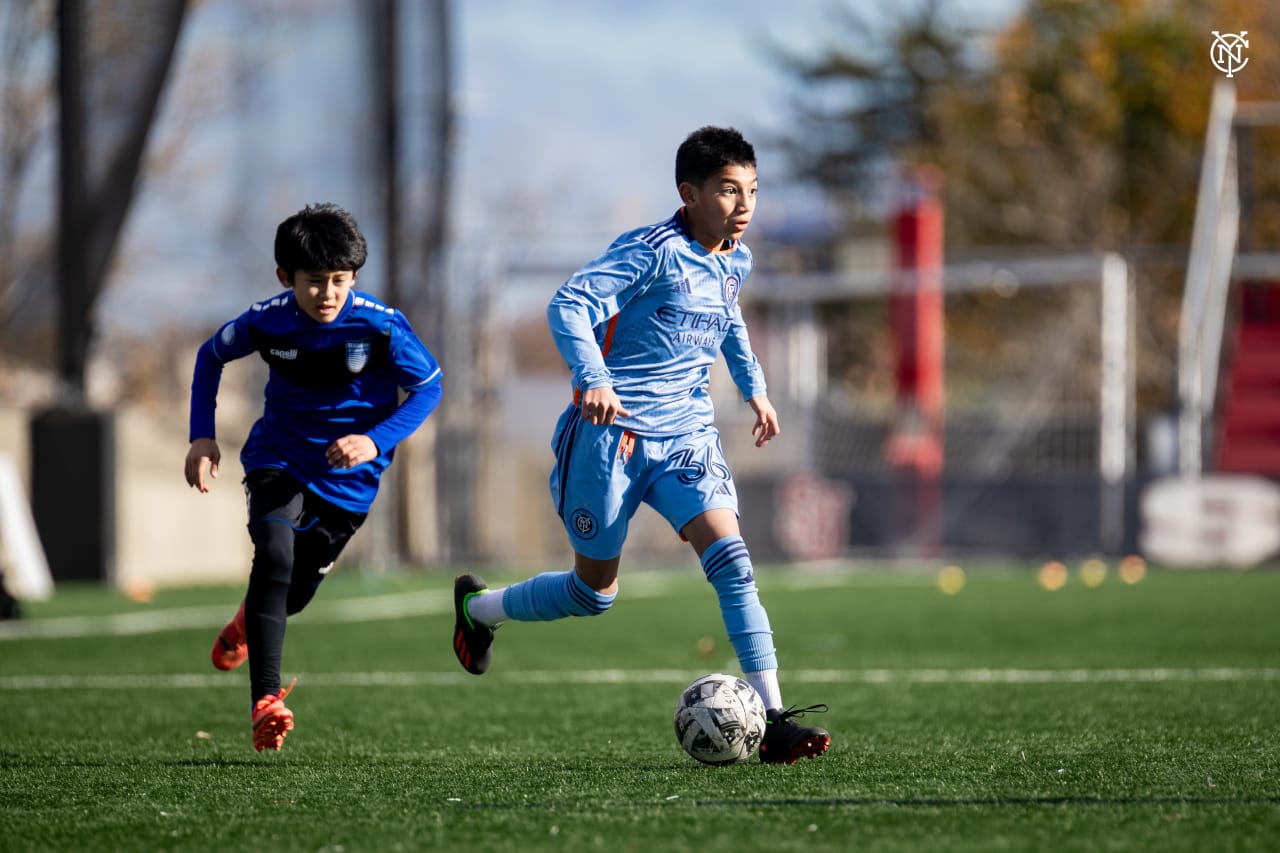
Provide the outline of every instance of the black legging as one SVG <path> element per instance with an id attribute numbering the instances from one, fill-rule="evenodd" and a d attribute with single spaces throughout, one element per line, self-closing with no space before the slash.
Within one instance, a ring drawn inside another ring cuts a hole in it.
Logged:
<path id="1" fill-rule="evenodd" d="M 252 700 L 280 692 L 281 681 L 280 670 L 287 616 L 300 612 L 310 602 L 329 567 L 367 516 L 344 510 L 315 495 L 283 470 L 269 468 L 250 471 L 245 479 L 249 513 L 248 531 L 255 547 L 245 604 L 245 627 L 248 646 Z"/>

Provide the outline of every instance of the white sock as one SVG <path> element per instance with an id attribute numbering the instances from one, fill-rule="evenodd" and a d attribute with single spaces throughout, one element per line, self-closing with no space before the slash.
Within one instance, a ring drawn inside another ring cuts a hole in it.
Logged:
<path id="1" fill-rule="evenodd" d="M 759 694 L 767 710 L 783 709 L 779 683 L 776 669 L 768 669 L 745 673 L 745 678 Z"/>
<path id="2" fill-rule="evenodd" d="M 489 626 L 493 626 L 507 620 L 509 616 L 503 608 L 503 589 L 490 589 L 485 592 L 471 597 L 467 602 L 467 613 L 473 622 Z"/>

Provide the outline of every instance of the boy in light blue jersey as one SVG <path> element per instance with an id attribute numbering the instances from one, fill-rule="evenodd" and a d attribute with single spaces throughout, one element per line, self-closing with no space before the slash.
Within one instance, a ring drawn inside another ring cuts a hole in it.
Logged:
<path id="1" fill-rule="evenodd" d="M 490 665 L 494 626 L 507 620 L 538 621 L 604 613 L 617 595 L 620 555 L 630 519 L 642 502 L 650 504 L 692 545 L 717 595 L 728 634 L 745 675 L 764 701 L 769 720 L 759 754 L 765 763 L 788 763 L 822 754 L 830 744 L 828 732 L 795 721 L 807 709 L 784 709 L 778 682 L 776 657 L 768 617 L 759 600 L 749 553 L 740 533 L 734 484 L 719 442 L 708 385 L 711 366 L 722 352 L 734 382 L 756 417 L 752 432 L 761 448 L 780 433 L 776 412 L 767 397 L 763 372 L 752 351 L 737 297 L 752 266 L 751 253 L 741 240 L 755 209 L 757 188 L 755 150 L 736 130 L 706 126 L 690 135 L 677 151 L 675 177 L 683 207 L 665 222 L 627 232 L 558 289 L 547 311 L 554 342 L 573 372 L 574 400 L 557 422 L 552 442 L 556 463 L 550 479 L 551 493 L 575 551 L 574 570 L 542 574 L 500 590 L 488 591 L 482 578 L 468 572 L 455 579 L 455 653 L 466 670 L 481 675 Z"/>
<path id="2" fill-rule="evenodd" d="M 190 415 L 190 446 L 183 469 L 188 484 L 207 493 L 220 463 L 214 413 L 223 365 L 256 352 L 270 365 L 262 416 L 253 426 L 241 452 L 254 553 L 246 595 L 236 615 L 220 633 L 211 653 L 213 666 L 226 671 L 250 660 L 251 724 L 255 749 L 279 749 L 294 720 L 284 703 L 280 671 L 286 619 L 305 607 L 347 542 L 363 523 L 377 492 L 380 476 L 393 459 L 394 447 L 422 424 L 441 397 L 441 369 L 401 313 L 353 287 L 367 256 L 367 245 L 352 215 L 332 204 L 308 206 L 279 225 L 275 241 L 276 276 L 288 292 L 256 304 L 220 328 L 197 352 Z"/>

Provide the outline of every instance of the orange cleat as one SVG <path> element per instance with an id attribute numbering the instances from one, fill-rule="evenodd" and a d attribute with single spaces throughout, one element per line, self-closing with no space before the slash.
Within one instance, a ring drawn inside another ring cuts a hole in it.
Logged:
<path id="1" fill-rule="evenodd" d="M 245 609 L 243 601 L 235 616 L 220 632 L 212 648 L 211 659 L 214 667 L 220 670 L 230 670 L 240 666 L 247 659 L 248 651 L 245 629 Z"/>
<path id="2" fill-rule="evenodd" d="M 260 752 L 266 749 L 280 750 L 286 733 L 294 728 L 294 715 L 284 704 L 284 699 L 292 690 L 296 682 L 296 677 L 291 684 L 278 694 L 267 694 L 256 701 L 253 708 L 251 719 L 253 741 L 255 749 Z"/>

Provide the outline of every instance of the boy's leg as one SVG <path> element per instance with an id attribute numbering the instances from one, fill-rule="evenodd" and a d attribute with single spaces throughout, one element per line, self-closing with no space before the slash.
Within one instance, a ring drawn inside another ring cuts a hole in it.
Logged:
<path id="1" fill-rule="evenodd" d="M 564 416 L 553 442 L 558 460 L 548 483 L 575 554 L 575 567 L 569 571 L 544 573 L 501 590 L 501 607 L 507 618 L 518 621 L 545 621 L 574 616 L 600 615 L 610 607 L 618 591 L 617 572 L 630 519 L 641 501 L 635 483 L 642 479 L 645 467 L 642 439 L 619 427 L 589 424 L 573 411 Z"/>
<path id="2" fill-rule="evenodd" d="M 249 533 L 254 545 L 254 553 L 245 604 L 245 633 L 249 648 L 251 699 L 255 702 L 267 695 L 278 695 L 280 691 L 280 670 L 287 615 L 287 602 L 293 571 L 297 528 L 301 526 L 306 489 L 291 476 L 277 469 L 259 469 L 248 473 L 245 482 L 249 506 Z"/>
<path id="3" fill-rule="evenodd" d="M 567 617 L 600 615 L 609 609 L 616 597 L 618 557 L 603 562 L 577 555 L 575 570 L 543 573 L 502 589 L 489 590 L 481 577 L 470 572 L 455 577 L 455 628 L 453 645 L 455 654 L 465 669 L 474 674 L 483 674 L 489 667 L 495 627 L 505 621 L 548 621 Z"/>
<path id="4" fill-rule="evenodd" d="M 502 589 L 488 590 L 482 578 L 470 573 L 455 578 L 455 628 L 452 645 L 461 665 L 474 674 L 482 674 L 489 667 L 494 626 L 506 621 L 545 621 L 568 617 L 598 615 L 609 609 L 617 594 L 617 568 L 630 517 L 639 505 L 639 496 L 633 486 L 642 476 L 645 465 L 637 437 L 617 427 L 588 424 L 574 408 L 561 417 L 552 442 L 557 461 L 550 478 L 550 490 L 575 552 L 575 568 L 569 571 L 544 573 Z"/>
<path id="5" fill-rule="evenodd" d="M 769 619 L 759 599 L 748 549 L 740 534 L 736 491 L 714 427 L 668 439 L 662 449 L 663 461 L 657 467 L 645 499 L 694 547 L 707 577 L 716 590 L 724 623 L 745 677 L 760 694 L 766 708 L 781 708 L 781 698 L 776 679 L 777 665 Z"/>
<path id="6" fill-rule="evenodd" d="M 793 763 L 797 757 L 818 755 L 826 750 L 831 738 L 821 728 L 800 726 L 791 719 L 799 714 L 783 708 L 777 673 L 777 661 L 770 623 L 759 598 L 749 551 L 742 538 L 738 522 L 736 490 L 715 429 L 711 428 L 670 439 L 664 448 L 665 462 L 657 467 L 645 499 L 693 545 L 708 580 L 716 590 L 725 627 L 745 677 L 759 693 L 766 707 L 769 721 L 760 754 L 761 761 Z"/>
<path id="7" fill-rule="evenodd" d="M 346 544 L 363 523 L 367 515 L 350 512 L 334 506 L 310 492 L 304 492 L 301 531 L 294 536 L 294 556 L 286 603 L 286 615 L 292 616 L 306 607 Z M 237 612 L 219 634 L 211 651 L 212 664 L 219 670 L 231 670 L 243 664 L 249 655 L 245 619 L 245 605 L 243 600 Z"/>
<path id="8" fill-rule="evenodd" d="M 304 529 L 297 533 L 295 540 L 294 566 L 286 601 L 286 614 L 291 616 L 302 611 L 312 599 L 320 584 L 330 571 L 346 545 L 366 520 L 367 514 L 351 512 L 331 504 L 313 493 L 307 492 L 304 498 Z"/>
<path id="9" fill-rule="evenodd" d="M 573 616 L 587 616 L 600 615 L 609 609 L 616 597 L 618 588 L 617 571 L 621 559 L 597 560 L 575 554 L 575 568 L 569 571 L 544 573 L 505 588 L 501 597 L 502 607 L 508 618 L 517 621 L 548 621 Z"/>
<path id="10" fill-rule="evenodd" d="M 288 578 L 284 603 L 285 617 L 300 612 L 310 600 L 348 541 L 365 520 L 365 514 L 353 513 L 332 505 L 310 492 L 303 489 L 301 515 L 288 526 L 293 530 L 292 555 L 288 574 L 277 573 Z M 276 689 L 260 693 L 251 662 L 251 679 L 255 698 L 251 716 L 252 731 L 255 748 L 259 751 L 266 749 L 280 750 L 285 736 L 294 726 L 294 714 L 284 704 L 284 699 L 293 686 L 279 691 L 279 654 L 282 650 L 285 619 L 279 621 L 281 629 L 274 666 Z M 271 531 L 263 534 L 268 539 L 277 535 Z M 278 590 L 273 588 L 272 597 L 278 596 Z M 278 522 L 268 526 L 282 527 Z"/>
<path id="11" fill-rule="evenodd" d="M 820 727 L 804 726 L 794 720 L 808 711 L 826 710 L 825 705 L 802 709 L 783 708 L 777 675 L 777 661 L 768 617 L 759 599 L 749 552 L 739 532 L 736 513 L 716 508 L 697 517 L 682 530 L 699 555 L 705 574 L 717 592 L 724 622 L 745 677 L 760 694 L 766 708 L 767 722 L 759 753 L 761 762 L 794 764 L 799 757 L 815 757 L 825 752 L 831 743 L 829 733 Z"/>
<path id="12" fill-rule="evenodd" d="M 578 554 L 575 558 L 575 570 L 564 572 L 548 572 L 499 590 L 488 590 L 477 576 L 471 575 L 480 582 L 468 595 L 465 604 L 465 613 L 469 620 L 488 626 L 495 626 L 510 619 L 521 621 L 546 621 L 572 616 L 598 615 L 608 609 L 616 597 L 618 586 L 617 576 L 620 558 L 597 560 Z"/>
<path id="13" fill-rule="evenodd" d="M 760 601 L 749 551 L 741 536 L 736 514 L 731 510 L 720 508 L 701 513 L 681 530 L 698 555 L 706 577 L 716 591 L 725 627 L 745 677 L 760 694 L 767 710 L 783 707 L 777 679 L 777 659 L 767 612 Z"/>

